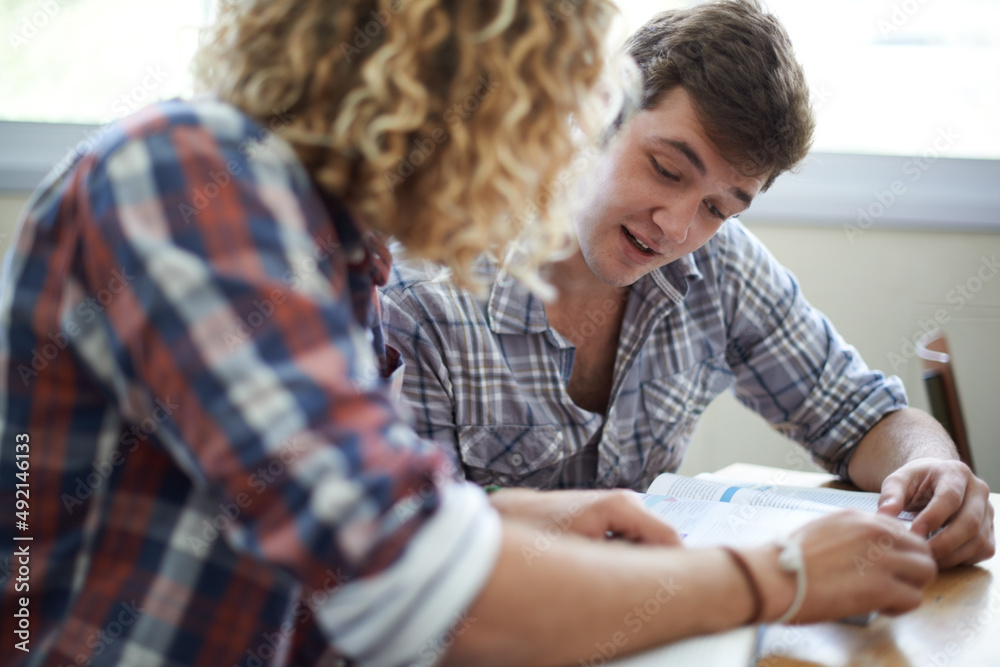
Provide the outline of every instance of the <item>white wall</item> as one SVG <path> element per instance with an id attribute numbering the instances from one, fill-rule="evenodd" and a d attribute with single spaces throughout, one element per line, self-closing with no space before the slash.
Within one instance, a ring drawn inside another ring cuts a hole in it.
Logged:
<path id="1" fill-rule="evenodd" d="M 904 358 L 902 339 L 920 333 L 919 321 L 933 318 L 936 311 L 943 308 L 973 454 L 980 474 L 996 490 L 1000 490 L 1000 292 L 1000 276 L 992 275 L 967 302 L 948 303 L 948 293 L 976 277 L 984 258 L 1000 257 L 1000 235 L 888 231 L 873 228 L 851 241 L 842 229 L 782 227 L 748 223 L 781 261 L 796 274 L 808 299 L 830 317 L 844 337 L 856 346 L 870 365 L 901 376 L 914 406 L 927 408 L 919 362 Z M 681 472 L 689 474 L 714 470 L 736 461 L 809 469 L 809 458 L 726 393 L 709 408 L 694 435 L 692 446 Z M 0 196 L 0 250 L 8 248 L 13 227 L 26 198 Z M 900 355 L 894 370 L 889 354 Z"/>
<path id="2" fill-rule="evenodd" d="M 20 213 L 26 202 L 26 197 L 22 197 L 7 195 L 0 195 L 0 256 L 2 256 L 10 245 L 15 225 Z"/>

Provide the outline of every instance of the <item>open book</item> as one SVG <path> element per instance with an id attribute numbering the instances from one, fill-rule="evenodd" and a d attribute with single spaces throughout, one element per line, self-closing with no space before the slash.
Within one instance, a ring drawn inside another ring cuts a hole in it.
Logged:
<path id="1" fill-rule="evenodd" d="M 808 488 L 747 483 L 725 479 L 713 474 L 704 474 L 691 478 L 665 472 L 654 480 L 643 497 L 644 503 L 654 511 L 664 516 L 679 533 L 687 546 L 712 546 L 724 544 L 732 546 L 755 546 L 775 540 L 823 514 L 851 508 L 873 513 L 877 510 L 879 494 L 824 488 Z M 912 520 L 914 515 L 906 513 L 900 515 L 901 519 Z"/>
<path id="2" fill-rule="evenodd" d="M 788 534 L 804 524 L 824 514 L 850 508 L 875 513 L 880 494 L 824 488 L 808 488 L 741 482 L 706 473 L 692 478 L 665 472 L 656 478 L 642 497 L 648 507 L 665 518 L 678 532 L 687 546 L 702 547 L 724 545 L 747 547 L 761 545 Z M 606 664 L 618 667 L 652 667 L 656 665 L 718 665 L 722 667 L 743 667 L 754 664 L 759 640 L 758 627 L 744 627 L 714 635 L 695 637 Z M 844 619 L 856 624 L 867 624 L 873 615 Z M 901 519 L 912 520 L 913 514 L 903 513 Z"/>

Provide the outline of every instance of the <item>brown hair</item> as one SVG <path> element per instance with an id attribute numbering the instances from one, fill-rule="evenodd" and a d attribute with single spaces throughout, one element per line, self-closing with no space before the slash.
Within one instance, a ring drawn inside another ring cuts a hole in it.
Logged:
<path id="1" fill-rule="evenodd" d="M 560 203 L 543 196 L 582 146 L 577 130 L 604 74 L 606 56 L 604 35 L 616 11 L 608 0 L 227 0 L 196 61 L 201 86 L 262 122 L 282 111 L 294 120 L 275 131 L 289 142 L 318 184 L 345 201 L 369 226 L 398 238 L 412 254 L 445 264 L 460 284 L 469 284 L 471 260 L 486 251 L 520 258 L 512 272 L 529 280 L 555 250 L 565 248 L 570 231 L 566 216 L 553 213 Z M 509 214 L 531 208 L 531 218 Z"/>
<path id="2" fill-rule="evenodd" d="M 721 0 L 658 14 L 632 35 L 625 47 L 640 68 L 643 84 L 641 109 L 653 108 L 669 90 L 679 85 L 690 95 L 709 137 L 727 160 L 746 175 L 759 176 L 764 179 L 763 191 L 767 189 L 778 175 L 794 166 L 807 155 L 815 125 L 809 100 L 809 93 L 802 68 L 796 60 L 787 34 L 775 16 L 764 12 L 757 0 Z"/>

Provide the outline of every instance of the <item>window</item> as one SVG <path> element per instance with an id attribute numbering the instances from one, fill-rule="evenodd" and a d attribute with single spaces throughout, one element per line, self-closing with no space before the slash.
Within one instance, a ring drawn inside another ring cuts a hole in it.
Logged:
<path id="1" fill-rule="evenodd" d="M 1000 30 L 1000 0 L 896 0 L 892 2 L 872 2 L 868 0 L 769 0 L 768 4 L 786 26 L 813 89 L 818 122 L 815 150 L 823 152 L 918 156 L 931 149 L 942 157 L 1000 159 Z"/>
<path id="2" fill-rule="evenodd" d="M 155 100 L 178 96 L 191 91 L 191 78 L 188 66 L 197 44 L 197 30 L 208 21 L 208 0 L 176 0 L 152 2 L 129 2 L 125 0 L 5 0 L 0 6 L 0 31 L 4 65 L 0 70 L 0 121 L 100 124 L 119 118 Z"/>
<path id="3" fill-rule="evenodd" d="M 1000 159 L 1000 0 L 895 0 L 891 2 L 864 0 L 764 0 L 768 9 L 779 17 L 790 36 L 809 80 L 818 122 L 814 151 L 828 153 L 917 156 L 934 147 L 942 157 Z M 676 0 L 672 2 L 622 2 L 630 32 L 661 9 L 696 4 Z"/>
<path id="4" fill-rule="evenodd" d="M 29 191 L 77 145 L 100 136 L 102 125 L 154 101 L 190 93 L 193 84 L 188 65 L 197 46 L 198 28 L 210 20 L 212 0 L 163 0 L 137 3 L 124 0 L 4 0 L 0 5 L 0 63 L 0 153 L 0 191 Z"/>
<path id="5" fill-rule="evenodd" d="M 769 192 L 759 197 L 745 217 L 773 222 L 900 225 L 954 229 L 1000 229 L 1000 95 L 1000 0 L 764 0 L 786 26 L 810 82 L 819 125 L 814 150 L 798 173 L 783 175 Z M 0 6 L 0 34 L 5 40 L 0 89 L 0 189 L 31 189 L 71 148 L 106 123 L 153 100 L 186 94 L 192 85 L 187 66 L 197 44 L 197 28 L 210 20 L 212 0 L 179 0 L 133 3 L 122 0 L 5 0 Z M 619 0 L 630 32 L 658 11 L 693 4 L 690 0 Z"/>
<path id="6" fill-rule="evenodd" d="M 812 152 L 797 173 L 783 175 L 743 216 L 747 221 L 835 224 L 862 231 L 874 226 L 963 230 L 1000 229 L 1000 121 L 1000 0 L 807 0 L 763 0 L 766 7 L 781 19 L 791 38 L 810 85 L 817 118 L 817 133 Z M 657 1 L 641 0 L 620 3 L 631 31 L 659 10 L 696 4 L 688 0 Z"/>

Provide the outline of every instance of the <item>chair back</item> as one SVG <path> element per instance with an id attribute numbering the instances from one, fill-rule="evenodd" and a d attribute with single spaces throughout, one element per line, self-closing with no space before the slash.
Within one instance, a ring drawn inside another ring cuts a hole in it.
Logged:
<path id="1" fill-rule="evenodd" d="M 923 362 L 923 378 L 928 395 L 931 413 L 943 426 L 956 444 L 960 459 L 975 472 L 965 424 L 951 363 L 951 357 L 945 335 L 941 330 L 934 330 L 921 337 L 916 343 L 916 354 Z"/>

